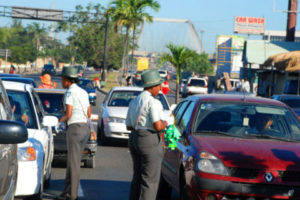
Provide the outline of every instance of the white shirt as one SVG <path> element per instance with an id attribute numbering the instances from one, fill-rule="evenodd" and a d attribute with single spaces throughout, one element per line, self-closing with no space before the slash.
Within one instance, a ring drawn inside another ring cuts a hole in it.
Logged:
<path id="1" fill-rule="evenodd" d="M 64 100 L 65 100 L 65 105 L 68 105 L 73 106 L 72 115 L 70 119 L 68 121 L 68 125 L 75 123 L 87 123 L 88 118 L 87 115 L 87 110 L 90 105 L 89 100 L 89 98 L 87 92 L 78 86 L 76 85 L 78 84 L 73 83 L 66 92 Z"/>
<path id="2" fill-rule="evenodd" d="M 153 126 L 153 123 L 158 121 L 161 120 L 161 111 L 162 107 L 161 102 L 157 100 L 152 96 L 150 92 L 146 91 L 143 91 L 142 93 L 130 102 L 128 111 L 126 119 L 126 126 L 132 127 L 134 128 L 139 127 L 143 127 L 144 129 L 148 129 L 155 130 Z M 140 119 L 138 120 L 138 118 L 140 114 Z"/>

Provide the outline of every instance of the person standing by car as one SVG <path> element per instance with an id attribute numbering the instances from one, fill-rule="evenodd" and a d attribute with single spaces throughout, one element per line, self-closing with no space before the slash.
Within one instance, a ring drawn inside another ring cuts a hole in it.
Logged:
<path id="1" fill-rule="evenodd" d="M 166 79 L 162 85 L 162 93 L 165 95 L 169 94 L 168 93 L 169 91 L 172 95 L 174 92 L 169 86 L 170 75 L 168 74 L 167 74 Z"/>
<path id="2" fill-rule="evenodd" d="M 51 75 L 46 73 L 42 76 L 40 76 L 40 78 L 42 83 L 43 84 L 38 87 L 39 88 L 52 89 L 56 88 L 56 83 L 51 81 Z"/>
<path id="3" fill-rule="evenodd" d="M 130 102 L 126 120 L 127 129 L 132 131 L 130 135 L 128 144 L 133 162 L 133 168 L 134 172 L 131 184 L 130 195 L 129 200 L 155 200 L 157 193 L 158 186 L 160 178 L 162 158 L 163 158 L 163 151 L 159 133 L 167 127 L 167 122 L 162 120 L 160 116 L 160 110 L 163 107 L 153 97 L 158 95 L 161 88 L 162 79 L 161 79 L 158 71 L 154 69 L 145 71 L 141 75 L 141 80 L 144 91 Z"/>
<path id="4" fill-rule="evenodd" d="M 64 100 L 64 105 L 66 109 L 65 113 L 59 120 L 59 122 L 67 122 L 67 147 L 68 151 L 67 160 L 67 167 L 65 183 L 65 191 L 56 199 L 77 200 L 78 189 L 80 180 L 80 169 L 82 153 L 85 145 L 89 139 L 90 131 L 88 123 L 88 120 L 91 116 L 91 110 L 88 96 L 87 92 L 79 87 L 76 83 L 78 80 L 78 73 L 76 68 L 72 67 L 64 67 L 62 73 L 62 86 L 67 89 Z"/>

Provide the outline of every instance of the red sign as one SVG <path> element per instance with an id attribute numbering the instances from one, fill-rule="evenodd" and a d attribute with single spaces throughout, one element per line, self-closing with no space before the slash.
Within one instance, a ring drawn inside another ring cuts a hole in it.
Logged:
<path id="1" fill-rule="evenodd" d="M 235 18 L 234 31 L 235 33 L 254 34 L 264 34 L 265 26 L 265 20 L 264 18 L 252 17 L 244 17 L 238 16 L 236 17 Z"/>

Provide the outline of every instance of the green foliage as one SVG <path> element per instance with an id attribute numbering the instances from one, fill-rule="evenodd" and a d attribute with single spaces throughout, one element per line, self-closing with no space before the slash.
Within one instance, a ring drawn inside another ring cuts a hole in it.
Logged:
<path id="1" fill-rule="evenodd" d="M 38 56 L 44 57 L 49 56 L 54 56 L 55 60 L 59 62 L 64 61 L 69 62 L 71 57 L 69 53 L 67 56 L 65 52 L 60 50 L 67 47 L 57 40 L 52 40 L 47 34 L 47 28 L 41 26 L 37 23 L 28 24 L 25 28 L 19 20 L 14 20 L 10 27 L 0 27 L 0 47 L 6 49 L 11 49 L 11 57 L 8 58 L 8 61 L 18 63 L 26 63 L 27 61 L 34 62 Z M 64 59 L 57 59 L 57 55 L 59 51 L 61 51 L 59 54 L 63 55 Z"/>
<path id="2" fill-rule="evenodd" d="M 211 64 L 209 59 L 208 54 L 205 53 L 199 54 L 197 52 L 193 52 L 193 56 L 190 60 L 189 58 L 187 63 L 186 70 L 187 71 L 192 72 L 203 75 L 205 74 L 209 75 L 213 73 L 213 68 L 212 64 Z"/>
<path id="3" fill-rule="evenodd" d="M 117 31 L 119 26 L 126 29 L 126 33 L 123 42 L 123 48 L 122 65 L 124 68 L 124 61 L 128 51 L 128 47 L 130 43 L 129 38 L 129 33 L 132 29 L 132 40 L 131 45 L 133 52 L 136 47 L 136 45 L 134 41 L 136 36 L 137 29 L 140 24 L 144 22 L 144 18 L 148 22 L 152 22 L 152 16 L 145 10 L 152 9 L 157 12 L 159 11 L 160 5 L 158 1 L 152 0 L 112 0 L 110 4 L 109 13 L 113 14 L 112 15 L 112 19 L 113 19 L 115 23 L 114 26 Z"/>
<path id="4" fill-rule="evenodd" d="M 166 47 L 170 50 L 171 54 L 167 53 L 163 54 L 161 58 L 161 61 L 164 62 L 169 62 L 176 68 L 177 74 L 177 82 L 179 83 L 183 69 L 185 69 L 189 61 L 195 56 L 195 52 L 183 46 L 179 45 L 177 46 L 173 44 L 168 44 Z"/>
<path id="5" fill-rule="evenodd" d="M 166 46 L 170 51 L 172 53 L 166 53 L 162 55 L 161 60 L 164 62 L 169 62 L 175 67 L 177 72 L 176 85 L 176 96 L 175 103 L 177 103 L 179 98 L 179 82 L 181 78 L 181 74 L 183 70 L 184 69 L 185 69 L 190 59 L 193 59 L 194 55 L 195 57 L 195 52 L 183 46 L 177 45 L 179 46 L 177 46 L 173 44 L 169 44 Z"/>
<path id="6" fill-rule="evenodd" d="M 90 4 L 85 8 L 80 5 L 76 6 L 76 14 L 72 18 L 72 22 L 67 23 L 65 22 L 59 24 L 56 30 L 67 31 L 71 31 L 72 35 L 68 39 L 72 52 L 75 57 L 75 61 L 78 62 L 87 61 L 89 65 L 92 65 L 96 67 L 101 67 L 103 60 L 104 49 L 105 27 L 105 15 L 106 9 L 99 4 L 94 5 Z M 111 22 L 109 25 L 109 29 L 107 57 L 107 65 L 116 69 L 121 68 L 122 49 L 120 48 L 122 45 L 122 35 L 113 31 L 114 24 Z M 92 20 L 95 23 L 91 23 Z"/>

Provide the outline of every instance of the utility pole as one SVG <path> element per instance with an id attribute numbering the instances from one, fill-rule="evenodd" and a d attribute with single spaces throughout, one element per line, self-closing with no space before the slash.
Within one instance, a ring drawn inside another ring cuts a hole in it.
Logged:
<path id="1" fill-rule="evenodd" d="M 105 83 L 106 79 L 107 63 L 107 45 L 108 35 L 109 21 L 109 17 L 107 13 L 106 14 L 106 18 L 105 29 L 105 33 L 104 48 L 103 62 L 102 66 L 103 64 L 102 68 L 103 66 L 102 72 L 101 81 L 104 81 Z"/>
<path id="2" fill-rule="evenodd" d="M 288 11 L 287 27 L 286 34 L 286 41 L 291 41 L 291 42 L 295 41 L 295 36 L 296 22 L 297 12 L 298 0 L 289 0 Z"/>

